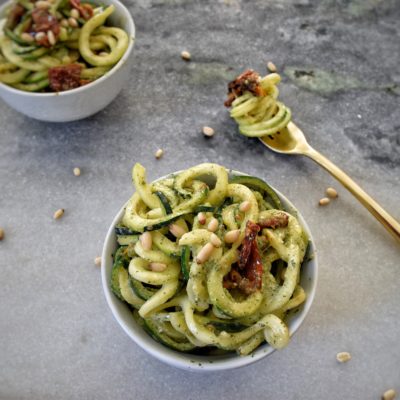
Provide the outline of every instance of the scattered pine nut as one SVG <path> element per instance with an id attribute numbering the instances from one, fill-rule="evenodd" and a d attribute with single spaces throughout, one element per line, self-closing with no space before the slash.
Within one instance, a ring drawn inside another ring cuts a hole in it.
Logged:
<path id="1" fill-rule="evenodd" d="M 155 155 L 156 159 L 160 159 L 162 156 L 164 152 L 162 149 L 158 149 L 155 153 Z"/>
<path id="2" fill-rule="evenodd" d="M 196 262 L 199 264 L 201 264 L 207 261 L 211 255 L 212 251 L 214 250 L 214 246 L 210 243 L 207 243 L 199 252 L 196 258 Z"/>
<path id="3" fill-rule="evenodd" d="M 59 209 L 56 211 L 55 212 L 53 216 L 54 219 L 58 219 L 62 217 L 65 211 L 64 209 Z"/>
<path id="4" fill-rule="evenodd" d="M 56 43 L 56 39 L 54 33 L 50 30 L 48 31 L 47 32 L 47 37 L 49 42 L 51 46 L 54 46 Z"/>
<path id="5" fill-rule="evenodd" d="M 186 61 L 190 61 L 191 59 L 191 54 L 187 51 L 182 51 L 181 54 L 181 58 Z"/>
<path id="6" fill-rule="evenodd" d="M 162 272 L 166 270 L 167 266 L 166 264 L 162 263 L 153 262 L 149 264 L 149 266 L 150 270 L 156 272 Z"/>
<path id="7" fill-rule="evenodd" d="M 319 201 L 319 205 L 322 206 L 328 205 L 330 203 L 330 199 L 325 197 L 326 198 L 321 198 Z"/>
<path id="8" fill-rule="evenodd" d="M 215 233 L 212 233 L 210 238 L 210 242 L 213 246 L 218 248 L 221 247 L 222 243 L 222 242 L 219 238 Z"/>
<path id="9" fill-rule="evenodd" d="M 61 22 L 60 22 L 63 27 L 68 27 L 69 25 L 69 23 L 67 19 L 62 19 Z"/>
<path id="10" fill-rule="evenodd" d="M 81 175 L 81 171 L 80 168 L 76 167 L 73 169 L 73 173 L 75 176 L 79 176 Z"/>
<path id="11" fill-rule="evenodd" d="M 46 36 L 47 35 L 43 32 L 38 32 L 35 36 L 35 40 L 38 41 L 39 41 L 43 40 Z"/>
<path id="12" fill-rule="evenodd" d="M 97 266 L 101 266 L 101 257 L 99 256 L 95 258 L 94 261 L 95 265 Z"/>
<path id="13" fill-rule="evenodd" d="M 203 134 L 208 137 L 212 137 L 213 136 L 215 132 L 213 128 L 206 126 L 204 126 L 202 130 Z"/>
<path id="14" fill-rule="evenodd" d="M 152 246 L 152 237 L 150 232 L 146 231 L 140 237 L 140 242 L 144 250 L 147 251 L 151 250 Z"/>
<path id="15" fill-rule="evenodd" d="M 217 219 L 216 218 L 212 218 L 207 227 L 208 231 L 213 232 L 215 232 L 218 228 L 219 223 Z"/>
<path id="16" fill-rule="evenodd" d="M 348 362 L 351 358 L 351 357 L 350 353 L 346 352 L 339 352 L 336 356 L 337 361 L 341 363 Z"/>
<path id="17" fill-rule="evenodd" d="M 394 389 L 390 389 L 386 391 L 385 391 L 382 396 L 382 400 L 394 400 L 396 396 L 396 393 Z"/>
<path id="18" fill-rule="evenodd" d="M 197 218 L 198 216 L 198 220 L 201 225 L 204 225 L 206 221 L 206 216 L 203 212 L 199 212 Z"/>
<path id="19" fill-rule="evenodd" d="M 69 19 L 68 17 L 68 22 L 69 26 L 74 27 L 72 28 L 77 27 L 78 27 L 78 23 L 76 19 L 71 17 Z"/>
<path id="20" fill-rule="evenodd" d="M 30 34 L 26 32 L 22 32 L 20 36 L 22 40 L 26 41 L 27 42 L 33 42 L 34 40 L 33 36 Z"/>
<path id="21" fill-rule="evenodd" d="M 238 229 L 236 230 L 232 230 L 226 233 L 224 239 L 225 242 L 228 243 L 233 243 L 237 241 L 239 237 L 240 233 L 240 230 Z"/>
<path id="22" fill-rule="evenodd" d="M 326 190 L 326 193 L 329 198 L 336 198 L 338 197 L 338 193 L 337 192 L 334 188 L 330 187 L 329 186 Z"/>
<path id="23" fill-rule="evenodd" d="M 267 67 L 270 72 L 272 72 L 272 73 L 277 71 L 277 69 L 275 65 L 275 64 L 270 61 L 267 63 Z"/>
<path id="24" fill-rule="evenodd" d="M 0 241 L 4 239 L 4 231 L 1 227 L 0 230 Z"/>
<path id="25" fill-rule="evenodd" d="M 45 9 L 46 9 L 50 8 L 51 4 L 50 2 L 44 0 L 40 0 L 36 2 L 35 5 L 36 8 Z"/>
<path id="26" fill-rule="evenodd" d="M 170 224 L 169 226 L 169 230 L 171 234 L 178 238 L 182 237 L 186 232 L 182 227 L 176 224 Z"/>
<path id="27" fill-rule="evenodd" d="M 247 201 L 242 202 L 239 207 L 239 209 L 241 212 L 245 212 L 249 211 L 251 206 L 250 202 L 246 200 Z"/>
<path id="28" fill-rule="evenodd" d="M 70 13 L 70 16 L 73 18 L 78 19 L 80 16 L 80 14 L 78 10 L 74 8 L 73 8 Z"/>

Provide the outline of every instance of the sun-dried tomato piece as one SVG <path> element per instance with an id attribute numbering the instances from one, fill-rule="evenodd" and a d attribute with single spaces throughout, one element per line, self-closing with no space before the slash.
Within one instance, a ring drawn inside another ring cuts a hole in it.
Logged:
<path id="1" fill-rule="evenodd" d="M 276 215 L 272 216 L 267 219 L 259 221 L 258 224 L 259 225 L 261 229 L 266 228 L 270 228 L 274 229 L 282 227 L 286 227 L 288 224 L 289 219 L 288 215 L 282 212 L 283 213 L 277 213 Z"/>
<path id="2" fill-rule="evenodd" d="M 51 89 L 57 92 L 71 89 L 79 87 L 81 85 L 80 78 L 82 66 L 77 64 L 72 64 L 70 65 L 54 67 L 49 69 L 48 73 L 50 84 Z"/>
<path id="3" fill-rule="evenodd" d="M 80 0 L 70 0 L 70 3 L 73 8 L 77 9 L 82 17 L 86 20 L 90 19 L 93 15 L 93 8 L 88 4 L 82 4 L 81 5 Z"/>
<path id="4" fill-rule="evenodd" d="M 234 265 L 228 275 L 224 279 L 223 286 L 227 289 L 232 289 L 236 288 L 248 295 L 262 288 L 262 281 L 263 267 L 261 258 L 257 243 L 257 235 L 261 228 L 255 222 L 248 221 L 246 225 L 245 237 L 240 252 L 238 265 Z"/>
<path id="5" fill-rule="evenodd" d="M 253 292 L 262 288 L 262 281 L 263 267 L 261 257 L 258 248 L 257 242 L 255 239 L 252 243 L 251 248 L 250 257 L 246 265 L 245 272 L 245 276 L 249 282 L 248 283 L 245 288 L 246 293 Z"/>
<path id="6" fill-rule="evenodd" d="M 235 99 L 243 94 L 244 92 L 248 91 L 257 96 L 261 96 L 265 95 L 264 91 L 260 84 L 260 75 L 256 72 L 250 69 L 248 69 L 228 84 L 228 98 L 224 104 L 226 107 L 230 107 Z"/>
<path id="7" fill-rule="evenodd" d="M 43 38 L 37 41 L 37 43 L 45 47 L 52 47 L 48 39 L 47 34 L 48 31 L 52 31 L 54 35 L 55 39 L 57 39 L 60 33 L 60 25 L 56 17 L 52 15 L 45 9 L 35 8 L 32 12 L 32 18 L 33 22 L 32 27 L 32 31 L 37 33 L 42 32 L 46 34 Z"/>
<path id="8" fill-rule="evenodd" d="M 261 228 L 255 223 L 248 221 L 246 225 L 245 235 L 241 249 L 239 257 L 239 268 L 244 269 L 248 261 L 250 254 L 252 250 L 252 245 L 256 240 L 257 235 Z"/>

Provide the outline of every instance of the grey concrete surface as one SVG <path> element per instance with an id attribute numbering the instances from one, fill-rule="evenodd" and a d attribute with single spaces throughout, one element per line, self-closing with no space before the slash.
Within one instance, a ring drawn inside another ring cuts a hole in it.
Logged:
<path id="1" fill-rule="evenodd" d="M 400 3 L 394 0 L 275 0 L 217 0 L 126 0 L 137 26 L 135 61 L 130 80 L 118 98 L 102 112 L 84 121 L 66 124 L 46 124 L 23 117 L 0 101 L 0 225 L 6 232 L 0 247 L 0 400 L 29 399 L 189 399 L 198 400 L 229 399 L 330 399 L 379 399 L 383 391 L 392 387 L 400 392 L 400 247 L 361 205 L 323 170 L 306 158 L 272 154 L 257 141 L 241 137 L 223 106 L 227 81 L 249 66 L 263 73 L 267 61 L 272 59 L 282 74 L 281 97 L 292 109 L 294 118 L 314 146 L 347 172 L 400 221 L 400 175 L 399 70 Z M 298 206 L 312 228 L 319 254 L 320 268 L 317 296 L 308 318 L 287 348 L 251 366 L 233 371 L 202 375 L 174 369 L 148 356 L 125 335 L 111 314 L 103 295 L 99 270 L 92 261 L 101 251 L 106 232 L 118 209 L 132 193 L 130 169 L 137 160 L 147 167 L 150 179 L 208 160 L 265 178 Z M 328 185 L 339 190 L 339 198 L 324 209 L 316 205 Z M 339 351 L 349 351 L 353 358 L 346 364 L 337 363 L 335 357 Z M 205 140 L 200 131 L 205 124 L 216 130 L 215 137 Z M 63 219 L 56 221 L 51 216 L 60 206 L 66 210 Z M 179 59 L 184 48 L 192 53 L 191 63 Z M 156 160 L 153 154 L 160 146 L 165 151 L 164 158 Z M 76 178 L 71 171 L 78 165 L 83 174 Z"/>

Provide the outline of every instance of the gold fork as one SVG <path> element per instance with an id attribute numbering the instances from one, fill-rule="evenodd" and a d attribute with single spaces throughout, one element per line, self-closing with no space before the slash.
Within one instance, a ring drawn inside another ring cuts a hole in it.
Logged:
<path id="1" fill-rule="evenodd" d="M 324 156 L 309 145 L 303 133 L 293 122 L 289 122 L 286 128 L 276 134 L 262 137 L 260 139 L 263 144 L 270 149 L 276 152 L 286 154 L 299 154 L 307 156 L 323 167 L 358 199 L 383 226 L 400 242 L 400 224 L 387 212 L 357 184 L 345 173 Z"/>

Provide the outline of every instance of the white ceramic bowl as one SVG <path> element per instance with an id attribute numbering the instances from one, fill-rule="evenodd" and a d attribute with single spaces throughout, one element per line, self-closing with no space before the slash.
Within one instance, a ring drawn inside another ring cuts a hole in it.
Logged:
<path id="1" fill-rule="evenodd" d="M 174 367 L 194 371 L 212 371 L 233 369 L 254 363 L 272 353 L 274 349 L 267 344 L 263 344 L 248 356 L 238 356 L 235 352 L 218 356 L 202 356 L 178 352 L 163 345 L 152 339 L 134 319 L 128 306 L 119 300 L 112 292 L 110 288 L 111 271 L 113 264 L 113 255 L 117 247 L 117 243 L 114 228 L 122 219 L 124 211 L 123 206 L 114 219 L 108 231 L 104 244 L 102 255 L 102 283 L 106 299 L 115 318 L 130 338 L 144 350 L 156 358 Z M 308 255 L 313 255 L 312 259 L 303 262 L 301 270 L 301 284 L 307 295 L 306 301 L 302 305 L 297 313 L 293 314 L 286 319 L 291 337 L 303 322 L 310 309 L 316 291 L 318 266 L 317 257 L 314 245 L 314 241 L 309 228 L 304 219 L 289 200 L 276 190 L 285 209 L 291 213 L 297 216 L 303 228 L 310 238 L 311 244 L 308 250 Z M 234 170 L 233 175 L 247 175 Z"/>
<path id="2" fill-rule="evenodd" d="M 131 55 L 134 43 L 135 33 L 135 26 L 132 17 L 126 7 L 117 0 L 102 0 L 98 2 L 107 5 L 115 5 L 115 10 L 109 19 L 112 25 L 122 28 L 127 32 L 130 39 L 128 48 L 119 62 L 108 72 L 103 76 L 91 83 L 81 87 L 67 91 L 56 93 L 32 93 L 15 89 L 10 86 L 0 83 L 0 97 L 14 109 L 28 116 L 39 120 L 53 122 L 66 122 L 73 121 L 85 118 L 94 114 L 101 110 L 114 100 L 126 83 L 129 78 L 131 61 Z M 7 8 L 11 2 L 8 2 L 0 7 L 0 15 L 3 16 Z"/>

